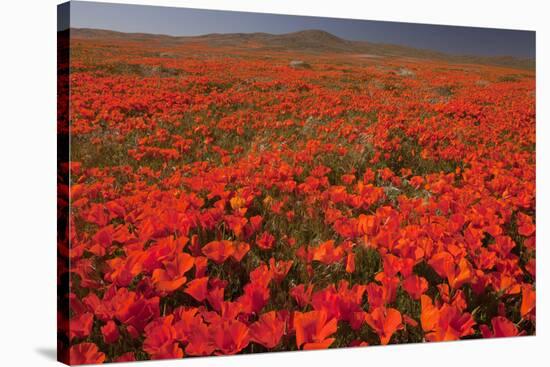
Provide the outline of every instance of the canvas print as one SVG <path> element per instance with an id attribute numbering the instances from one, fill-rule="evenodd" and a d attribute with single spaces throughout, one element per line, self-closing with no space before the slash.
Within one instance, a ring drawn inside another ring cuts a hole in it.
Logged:
<path id="1" fill-rule="evenodd" d="M 365 346 L 535 335 L 536 328 L 535 31 L 478 28 L 71 1 L 58 7 L 58 360 L 71 365 Z"/>

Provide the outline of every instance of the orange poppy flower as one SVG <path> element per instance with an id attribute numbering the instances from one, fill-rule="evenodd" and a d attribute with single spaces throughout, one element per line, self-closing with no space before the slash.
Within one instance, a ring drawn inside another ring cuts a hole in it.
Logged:
<path id="1" fill-rule="evenodd" d="M 387 304 L 389 300 L 388 294 L 388 290 L 384 287 L 374 282 L 367 284 L 366 289 L 368 298 L 369 308 L 374 309 Z"/>
<path id="2" fill-rule="evenodd" d="M 187 334 L 186 337 L 187 344 L 185 349 L 185 353 L 189 355 L 198 356 L 202 356 L 211 355 L 215 351 L 216 347 L 212 338 L 209 331 L 209 328 L 206 323 L 204 323 L 201 317 L 198 316 L 194 319 L 198 321 L 189 325 L 190 329 Z"/>
<path id="3" fill-rule="evenodd" d="M 294 328 L 296 332 L 296 343 L 298 348 L 302 347 L 307 350 L 312 349 L 326 349 L 334 342 L 335 338 L 327 338 L 337 331 L 337 320 L 334 318 L 328 320 L 327 312 L 324 310 L 312 311 L 304 313 L 298 312 L 294 312 Z"/>
<path id="4" fill-rule="evenodd" d="M 430 333 L 425 335 L 427 341 L 442 341 L 457 340 L 463 337 L 474 333 L 473 327 L 476 324 L 470 313 L 462 313 L 460 309 L 452 305 L 444 304 L 439 308 L 433 305 L 432 300 L 427 295 L 421 295 L 421 322 L 423 330 Z"/>
<path id="5" fill-rule="evenodd" d="M 229 257 L 233 255 L 235 251 L 235 247 L 233 241 L 223 240 L 221 241 L 213 241 L 205 245 L 202 249 L 202 253 L 209 259 L 213 261 L 218 264 L 225 262 Z"/>
<path id="6" fill-rule="evenodd" d="M 518 233 L 524 237 L 528 237 L 535 233 L 536 228 L 533 222 L 531 217 L 523 213 L 519 212 L 517 216 Z"/>
<path id="7" fill-rule="evenodd" d="M 187 343 L 185 350 L 185 354 L 194 356 L 209 355 L 213 353 L 215 349 L 211 339 L 207 324 L 204 321 L 202 316 L 199 312 L 199 308 L 190 308 L 188 309 L 180 307 L 174 311 L 175 318 L 180 320 L 173 324 L 176 331 L 175 339 L 183 343 Z"/>
<path id="8" fill-rule="evenodd" d="M 243 323 L 234 319 L 228 320 L 221 320 L 213 324 L 211 324 L 209 328 L 213 342 L 217 350 L 216 354 L 228 355 L 237 353 L 248 346 L 250 339 L 248 327 Z"/>
<path id="9" fill-rule="evenodd" d="M 428 290 L 428 283 L 426 279 L 413 274 L 402 281 L 402 285 L 404 290 L 415 300 L 419 300 L 422 294 Z"/>
<path id="10" fill-rule="evenodd" d="M 275 242 L 275 237 L 269 233 L 267 232 L 263 232 L 256 240 L 256 244 L 260 249 L 264 250 L 268 250 L 272 248 Z"/>
<path id="11" fill-rule="evenodd" d="M 115 322 L 111 320 L 109 320 L 106 325 L 105 325 L 101 327 L 101 331 L 103 336 L 103 338 L 106 344 L 110 344 L 115 343 L 118 339 L 120 335 L 118 328 Z"/>
<path id="12" fill-rule="evenodd" d="M 246 200 L 243 198 L 238 196 L 234 196 L 234 197 L 230 199 L 230 205 L 233 210 L 237 210 L 241 208 L 246 205 Z"/>
<path id="13" fill-rule="evenodd" d="M 112 305 L 116 310 L 115 315 L 118 320 L 128 326 L 128 328 L 132 327 L 137 332 L 141 332 L 150 320 L 160 315 L 159 302 L 159 297 L 154 297 L 147 299 L 143 296 L 138 296 L 134 293 L 128 293 L 128 296 L 123 298 L 117 299 L 117 304 Z"/>
<path id="14" fill-rule="evenodd" d="M 106 358 L 106 355 L 100 351 L 97 345 L 93 343 L 83 343 L 71 346 L 69 354 L 70 356 L 70 365 L 93 364 L 103 364 Z"/>
<path id="15" fill-rule="evenodd" d="M 173 325 L 174 315 L 170 315 L 156 320 L 152 322 L 145 327 L 145 339 L 143 343 L 143 350 L 150 355 L 151 359 L 182 358 L 183 356 L 183 351 L 175 341 L 176 337 L 176 330 Z"/>
<path id="16" fill-rule="evenodd" d="M 378 307 L 370 313 L 365 314 L 365 320 L 370 327 L 375 330 L 379 337 L 382 345 L 388 344 L 393 334 L 398 330 L 403 329 L 401 313 L 397 310 L 392 308 Z"/>
<path id="17" fill-rule="evenodd" d="M 326 265 L 332 264 L 341 260 L 345 256 L 345 252 L 341 246 L 335 246 L 335 240 L 330 240 L 320 244 L 316 247 L 312 247 L 311 250 L 313 254 L 312 260 L 321 262 Z"/>
<path id="18" fill-rule="evenodd" d="M 240 262 L 248 252 L 250 250 L 250 246 L 248 243 L 244 242 L 235 242 L 234 245 L 235 250 L 234 251 L 231 256 L 235 261 Z"/>
<path id="19" fill-rule="evenodd" d="M 273 276 L 273 279 L 278 283 L 282 282 L 290 270 L 294 262 L 292 260 L 288 261 L 278 261 L 276 262 L 274 258 L 270 258 L 269 263 L 269 268 Z"/>
<path id="20" fill-rule="evenodd" d="M 446 252 L 440 252 L 432 257 L 428 263 L 434 268 L 438 275 L 447 279 L 451 288 L 456 289 L 460 288 L 462 285 L 471 281 L 473 277 L 473 270 L 471 264 L 465 258 L 461 258 L 458 262 L 457 266 L 456 261 L 450 253 Z"/>
<path id="21" fill-rule="evenodd" d="M 261 315 L 258 321 L 250 325 L 250 332 L 251 340 L 262 345 L 267 348 L 273 348 L 278 345 L 285 331 L 285 322 L 279 318 L 276 311 L 271 311 Z"/>
<path id="22" fill-rule="evenodd" d="M 236 237 L 241 237 L 241 236 L 246 225 L 248 221 L 247 218 L 239 216 L 231 215 L 226 215 L 224 218 L 226 223 L 228 227 L 232 230 Z M 242 210 L 246 211 L 246 209 L 244 208 L 240 210 Z"/>
<path id="23" fill-rule="evenodd" d="M 520 334 L 515 324 L 506 318 L 501 316 L 497 316 L 491 320 L 492 332 L 487 325 L 480 325 L 480 329 L 484 338 L 488 338 L 509 337 L 521 335 Z"/>
<path id="24" fill-rule="evenodd" d="M 520 308 L 520 312 L 522 317 L 526 317 L 535 309 L 536 303 L 536 292 L 531 285 L 524 285 L 522 288 L 522 300 Z"/>
<path id="25" fill-rule="evenodd" d="M 348 254 L 346 260 L 346 272 L 351 274 L 351 273 L 355 272 L 355 254 L 351 252 L 351 253 Z"/>
<path id="26" fill-rule="evenodd" d="M 208 259 L 204 256 L 198 256 L 194 258 L 195 274 L 195 278 L 200 278 L 206 275 L 208 263 Z"/>
<path id="27" fill-rule="evenodd" d="M 208 292 L 207 296 L 207 300 L 210 305 L 214 310 L 219 311 L 221 307 L 221 305 L 224 299 L 224 294 L 225 290 L 223 287 L 219 286 L 218 287 L 214 287 Z"/>
<path id="28" fill-rule="evenodd" d="M 270 298 L 270 293 L 269 284 L 262 284 L 258 282 L 252 282 L 254 283 L 249 283 L 244 286 L 244 294 L 236 300 L 243 306 L 243 307 L 247 312 L 252 313 L 256 313 L 260 312 L 263 307 L 267 304 Z"/>
<path id="29" fill-rule="evenodd" d="M 424 331 L 429 331 L 434 330 L 438 321 L 439 317 L 439 310 L 434 306 L 432 301 L 429 296 L 422 295 L 420 299 L 421 301 L 421 324 Z"/>
<path id="30" fill-rule="evenodd" d="M 303 308 L 307 306 L 311 301 L 311 298 L 313 290 L 313 284 L 308 284 L 307 287 L 303 284 L 293 287 L 290 291 L 290 295 L 294 298 L 297 303 L 299 307 Z"/>
<path id="31" fill-rule="evenodd" d="M 186 253 L 180 253 L 172 260 L 164 262 L 164 269 L 155 269 L 152 274 L 151 279 L 157 290 L 161 292 L 173 292 L 184 284 L 187 279 L 184 274 L 192 268 L 194 263 L 194 258 L 190 255 Z"/>
<path id="32" fill-rule="evenodd" d="M 78 316 L 74 317 L 70 320 L 70 324 L 69 328 L 70 332 L 70 338 L 72 339 L 76 337 L 81 338 L 86 337 L 90 335 L 93 323 L 94 318 L 93 314 L 88 312 Z"/>
<path id="33" fill-rule="evenodd" d="M 195 299 L 200 302 L 204 301 L 207 296 L 207 288 L 209 277 L 202 277 L 193 280 L 188 283 L 186 288 L 184 292 L 190 295 Z"/>

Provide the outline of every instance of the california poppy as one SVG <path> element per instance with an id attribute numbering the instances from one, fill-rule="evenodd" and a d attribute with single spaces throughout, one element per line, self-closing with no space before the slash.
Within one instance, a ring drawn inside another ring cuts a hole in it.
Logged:
<path id="1" fill-rule="evenodd" d="M 152 274 L 151 278 L 156 288 L 162 292 L 171 292 L 182 286 L 188 279 L 183 275 L 192 268 L 195 259 L 190 255 L 186 253 L 180 253 L 175 256 L 173 260 L 164 261 L 164 268 L 155 269 Z"/>
<path id="2" fill-rule="evenodd" d="M 378 307 L 371 312 L 365 315 L 365 320 L 370 327 L 375 330 L 379 337 L 382 345 L 388 344 L 393 334 L 398 330 L 403 328 L 401 313 L 397 310 L 393 308 Z"/>
<path id="3" fill-rule="evenodd" d="M 70 365 L 89 364 L 103 364 L 106 358 L 105 354 L 100 351 L 96 344 L 92 343 L 82 343 L 75 345 L 71 346 L 70 351 Z"/>
<path id="4" fill-rule="evenodd" d="M 202 248 L 202 252 L 208 259 L 212 260 L 218 264 L 224 263 L 223 262 L 235 253 L 235 247 L 233 242 L 226 240 L 220 241 L 213 241 L 207 244 Z"/>
<path id="5" fill-rule="evenodd" d="M 250 341 L 249 330 L 247 326 L 241 322 L 236 320 L 220 320 L 220 321 L 211 325 L 209 330 L 211 333 L 212 338 L 218 354 L 222 354 L 224 355 L 237 353 L 246 347 Z"/>
<path id="6" fill-rule="evenodd" d="M 444 304 L 440 307 L 434 306 L 431 299 L 427 296 L 421 295 L 421 321 L 423 330 L 430 333 L 426 333 L 426 340 L 431 341 L 440 341 L 457 340 L 462 337 L 470 335 L 474 333 L 473 327 L 476 323 L 470 313 L 463 313 L 455 306 Z"/>
<path id="7" fill-rule="evenodd" d="M 334 342 L 335 338 L 329 338 L 329 336 L 335 333 L 337 329 L 337 321 L 335 318 L 328 320 L 327 313 L 324 309 L 317 311 L 312 311 L 304 313 L 298 312 L 294 312 L 294 328 L 296 332 L 296 344 L 298 348 L 303 347 L 303 349 L 326 349 Z"/>
<path id="8" fill-rule="evenodd" d="M 536 293 L 532 286 L 528 285 L 524 285 L 522 288 L 522 299 L 520 309 L 521 316 L 524 317 L 528 316 L 535 308 L 536 304 Z"/>
<path id="9" fill-rule="evenodd" d="M 285 322 L 280 319 L 276 311 L 271 311 L 261 315 L 258 321 L 250 325 L 250 332 L 251 340 L 260 344 L 267 348 L 273 348 L 278 345 L 285 331 Z"/>
<path id="10" fill-rule="evenodd" d="M 275 237 L 269 233 L 267 232 L 263 232 L 256 240 L 256 244 L 259 248 L 264 250 L 268 250 L 272 248 L 275 242 Z"/>
<path id="11" fill-rule="evenodd" d="M 527 237 L 532 235 L 535 231 L 535 225 L 534 225 L 531 217 L 523 213 L 519 212 L 517 216 L 518 232 L 521 235 Z"/>
<path id="12" fill-rule="evenodd" d="M 441 277 L 445 277 L 448 281 L 450 286 L 455 289 L 472 280 L 473 273 L 471 264 L 464 258 L 460 258 L 457 265 L 457 262 L 451 254 L 447 252 L 440 252 L 432 257 L 429 263 Z"/>
<path id="13" fill-rule="evenodd" d="M 76 337 L 81 338 L 86 337 L 90 335 L 93 323 L 94 318 L 93 314 L 88 312 L 78 316 L 73 317 L 70 321 L 70 327 L 69 325 L 70 335 L 71 339 Z"/>
<path id="14" fill-rule="evenodd" d="M 294 298 L 297 303 L 299 307 L 304 307 L 311 302 L 311 297 L 313 290 L 313 285 L 311 284 L 307 285 L 301 284 L 294 287 L 290 290 L 290 295 Z"/>
<path id="15" fill-rule="evenodd" d="M 207 288 L 209 277 L 203 277 L 192 280 L 188 283 L 184 292 L 190 295 L 195 299 L 200 302 L 204 301 L 207 296 Z"/>
<path id="16" fill-rule="evenodd" d="M 115 343 L 118 339 L 120 335 L 118 328 L 115 322 L 111 320 L 109 320 L 105 325 L 101 327 L 101 330 L 105 343 L 110 344 Z"/>
<path id="17" fill-rule="evenodd" d="M 480 329 L 484 338 L 503 337 L 508 337 L 515 336 L 519 335 L 518 329 L 513 322 L 502 316 L 498 316 L 491 319 L 492 332 L 487 325 L 480 325 Z"/>
<path id="18" fill-rule="evenodd" d="M 420 296 L 428 290 L 428 283 L 426 279 L 413 274 L 403 280 L 402 284 L 403 288 L 412 298 L 416 300 L 420 299 Z"/>

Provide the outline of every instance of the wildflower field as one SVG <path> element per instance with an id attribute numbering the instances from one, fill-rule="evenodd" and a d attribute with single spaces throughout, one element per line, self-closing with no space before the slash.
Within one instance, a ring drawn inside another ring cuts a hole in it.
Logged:
<path id="1" fill-rule="evenodd" d="M 60 283 L 68 283 L 68 292 L 59 296 L 70 305 L 69 313 L 58 315 L 65 327 L 58 340 L 68 362 L 76 364 L 442 341 L 535 334 L 535 231 L 535 73 L 531 70 L 413 58 L 330 52 L 260 51 L 252 40 L 246 48 L 212 46 L 205 42 L 173 43 L 156 39 L 75 37 L 71 39 L 69 117 L 70 136 L 69 183 L 60 189 L 62 205 L 70 205 L 69 225 L 59 246 Z"/>

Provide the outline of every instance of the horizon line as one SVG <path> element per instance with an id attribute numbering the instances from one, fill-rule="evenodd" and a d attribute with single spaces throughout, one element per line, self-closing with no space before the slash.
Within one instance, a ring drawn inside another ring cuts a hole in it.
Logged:
<path id="1" fill-rule="evenodd" d="M 535 61 L 537 57 L 524 57 L 507 54 L 494 55 L 472 54 L 463 53 L 461 54 L 442 51 L 431 48 L 416 47 L 404 44 L 395 43 L 375 42 L 368 40 L 353 40 L 341 37 L 325 30 L 312 28 L 289 32 L 279 33 L 273 33 L 260 31 L 240 32 L 219 32 L 203 33 L 191 35 L 178 35 L 163 33 L 154 33 L 139 31 L 123 31 L 116 29 L 103 28 L 75 27 L 71 26 L 58 32 L 60 32 L 68 29 L 79 30 L 84 30 L 101 31 L 117 33 L 129 35 L 141 35 L 158 36 L 172 38 L 192 38 L 219 35 L 261 34 L 275 36 L 280 36 L 294 34 L 302 32 L 313 31 L 322 32 L 347 42 L 368 43 L 376 45 L 395 46 L 415 50 L 432 52 L 451 57 L 476 57 L 489 59 L 510 58 L 520 61 Z"/>
<path id="2" fill-rule="evenodd" d="M 307 15 L 295 15 L 232 10 L 209 9 L 155 5 L 126 4 L 107 2 L 73 1 L 58 5 L 58 9 L 65 7 L 71 21 L 61 25 L 68 28 L 69 24 L 77 28 L 101 29 L 129 33 L 139 33 L 183 37 L 205 35 L 209 34 L 250 33 L 284 34 L 306 29 L 320 29 L 346 40 L 396 45 L 445 53 L 451 55 L 472 55 L 490 57 L 508 56 L 517 58 L 536 59 L 536 30 L 531 30 L 452 25 L 346 18 L 337 18 Z"/>

